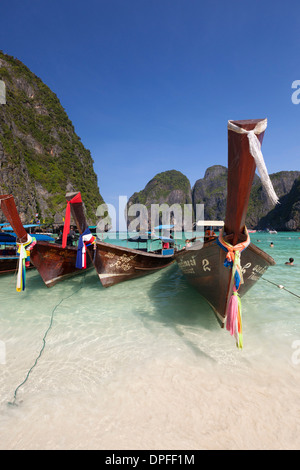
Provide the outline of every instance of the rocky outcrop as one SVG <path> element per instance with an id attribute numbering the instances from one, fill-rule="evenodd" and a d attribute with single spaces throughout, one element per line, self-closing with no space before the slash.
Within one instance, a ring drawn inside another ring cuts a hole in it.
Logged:
<path id="1" fill-rule="evenodd" d="M 280 204 L 276 205 L 268 214 L 260 219 L 257 226 L 259 229 L 270 228 L 274 228 L 279 231 L 300 231 L 300 176 L 295 179 L 291 189 L 287 194 L 283 195 L 280 199 Z"/>
<path id="2" fill-rule="evenodd" d="M 129 201 L 128 207 L 135 203 L 145 204 L 147 208 L 147 214 L 145 218 L 149 217 L 151 204 L 172 204 L 177 203 L 182 204 L 193 204 L 193 216 L 195 220 L 197 205 L 204 204 L 204 220 L 225 220 L 227 184 L 227 167 L 216 165 L 207 169 L 203 178 L 196 181 L 192 191 L 190 191 L 190 183 L 184 175 L 174 170 L 158 174 L 146 185 L 145 189 L 133 195 Z M 282 171 L 270 175 L 275 191 L 279 198 L 280 202 L 275 208 L 271 205 L 263 188 L 259 177 L 255 174 L 251 191 L 247 216 L 246 224 L 249 229 L 260 229 L 273 228 L 279 230 L 300 230 L 300 204 L 299 181 L 300 171 Z"/>
<path id="3" fill-rule="evenodd" d="M 273 185 L 281 204 L 275 208 L 273 208 L 263 188 L 259 177 L 255 174 L 250 196 L 246 224 L 248 228 L 257 229 L 263 229 L 269 226 L 282 230 L 300 230 L 297 213 L 297 194 L 293 186 L 297 179 L 300 175 L 300 171 L 283 171 L 269 175 Z M 195 184 L 193 188 L 193 205 L 195 209 L 196 204 L 204 203 L 204 218 L 208 220 L 224 220 L 226 208 L 227 180 L 227 168 L 222 166 L 216 165 L 207 169 L 203 179 L 199 179 Z M 288 200 L 289 204 L 284 201 Z M 292 200 L 293 204 L 289 202 Z"/>
<path id="4" fill-rule="evenodd" d="M 74 130 L 73 125 L 55 94 L 33 73 L 19 60 L 0 52 L 0 78 L 6 85 L 6 104 L 0 105 L 0 193 L 10 193 L 14 195 L 18 209 L 24 222 L 28 222 L 38 213 L 40 219 L 46 222 L 62 221 L 66 205 L 65 196 L 66 191 L 81 191 L 83 200 L 86 206 L 89 223 L 96 223 L 96 209 L 103 201 L 98 188 L 97 177 L 93 168 L 93 162 L 90 152 L 83 145 Z M 0 210 L 0 220 L 2 215 Z"/>
<path id="5" fill-rule="evenodd" d="M 141 230 L 147 230 L 151 225 L 151 220 L 153 226 L 163 223 L 172 224 L 176 225 L 180 231 L 184 222 L 184 213 L 188 229 L 191 229 L 193 221 L 192 202 L 191 186 L 187 177 L 180 172 L 175 170 L 170 170 L 158 174 L 148 182 L 144 189 L 139 192 L 134 193 L 130 198 L 127 205 L 128 215 L 128 225 L 138 216 L 141 218 Z M 154 205 L 158 206 L 162 206 L 163 204 L 168 205 L 170 209 L 170 216 L 166 215 L 169 220 L 165 220 L 162 213 L 164 208 L 160 207 L 155 210 Z M 135 204 L 140 204 L 146 207 L 147 211 L 143 214 L 137 214 Z"/>
<path id="6" fill-rule="evenodd" d="M 265 218 L 274 208 L 270 202 L 263 188 L 259 178 L 256 178 L 252 187 L 250 198 L 246 223 L 249 228 L 265 228 Z M 282 198 L 289 194 L 295 181 L 300 175 L 300 171 L 282 171 L 280 172 L 271 174 L 270 177 L 275 191 L 281 203 Z"/>
<path id="7" fill-rule="evenodd" d="M 196 211 L 196 204 L 204 204 L 204 220 L 224 220 L 226 205 L 227 181 L 227 174 L 228 172 L 226 167 L 219 165 L 215 165 L 207 169 L 203 178 L 196 181 L 192 191 L 193 203 L 194 211 Z"/>

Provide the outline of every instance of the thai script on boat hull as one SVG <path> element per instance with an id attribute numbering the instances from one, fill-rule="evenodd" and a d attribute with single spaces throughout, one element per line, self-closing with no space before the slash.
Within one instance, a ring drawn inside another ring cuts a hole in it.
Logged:
<path id="1" fill-rule="evenodd" d="M 192 204 L 183 204 L 175 203 L 171 205 L 165 204 L 151 204 L 149 207 L 143 204 L 137 204 L 127 205 L 127 196 L 119 196 L 119 201 L 118 208 L 111 204 L 102 204 L 97 207 L 96 216 L 100 218 L 96 227 L 97 235 L 100 239 L 106 238 L 110 238 L 110 233 L 125 231 L 130 233 L 141 232 L 152 234 L 157 226 L 161 225 L 164 229 L 164 237 L 169 236 L 172 231 L 173 236 L 178 239 L 194 230 L 203 233 L 203 225 L 197 223 L 204 220 L 204 204 L 197 204 L 194 211 Z M 109 226 L 110 231 L 106 230 Z"/>

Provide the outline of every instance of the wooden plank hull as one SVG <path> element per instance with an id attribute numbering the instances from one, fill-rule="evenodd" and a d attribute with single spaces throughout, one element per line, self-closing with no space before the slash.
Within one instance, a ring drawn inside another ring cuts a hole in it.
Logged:
<path id="1" fill-rule="evenodd" d="M 97 240 L 94 253 L 89 249 L 89 254 L 100 280 L 101 284 L 105 287 L 109 287 L 124 281 L 144 276 L 155 272 L 168 266 L 174 262 L 174 255 L 163 255 L 111 244 Z M 83 202 L 72 202 L 72 198 L 80 196 L 80 193 L 67 193 L 66 198 L 70 205 L 71 213 L 74 219 L 80 234 L 84 233 L 88 226 L 84 210 Z"/>
<path id="2" fill-rule="evenodd" d="M 4 274 L 15 273 L 17 272 L 18 266 L 18 257 L 16 256 L 1 256 L 0 254 L 0 275 Z M 33 268 L 33 267 L 32 263 L 30 265 L 27 269 Z"/>
<path id="3" fill-rule="evenodd" d="M 12 273 L 16 272 L 18 263 L 18 258 L 16 257 L 9 257 L 1 256 L 0 259 L 0 275 L 3 274 Z"/>
<path id="4" fill-rule="evenodd" d="M 231 274 L 232 270 L 224 265 L 226 254 L 224 250 L 214 241 L 205 242 L 202 248 L 197 249 L 197 244 L 191 249 L 185 249 L 175 254 L 175 258 L 180 268 L 188 282 L 197 289 L 200 294 L 204 297 L 211 306 L 222 328 L 226 320 L 226 314 L 231 282 Z M 275 260 L 251 243 L 246 250 L 241 253 L 241 266 L 243 274 L 244 282 L 240 287 L 239 294 L 242 297 L 250 289 L 251 289 L 268 268 L 270 266 L 275 264 Z"/>
<path id="5" fill-rule="evenodd" d="M 73 276 L 82 274 L 85 270 L 76 268 L 76 264 L 77 248 L 71 246 L 64 248 L 60 245 L 46 242 L 38 241 L 31 251 L 30 258 L 31 261 L 38 271 L 47 287 L 52 287 L 57 283 Z M 87 257 L 87 269 L 92 268 L 92 263 L 89 257 Z"/>
<path id="6" fill-rule="evenodd" d="M 82 274 L 85 270 L 76 268 L 77 247 L 68 246 L 64 248 L 60 245 L 53 243 L 38 240 L 30 253 L 30 261 L 36 268 L 41 276 L 47 287 L 53 287 L 56 283 L 72 276 Z M 27 241 L 28 235 L 22 224 L 12 195 L 2 195 L 0 198 L 1 209 L 17 235 L 18 241 L 24 243 Z M 87 257 L 87 268 L 92 267 L 92 263 L 89 257 Z"/>
<path id="7" fill-rule="evenodd" d="M 91 254 L 93 262 L 101 283 L 104 287 L 109 287 L 124 281 L 144 276 L 155 272 L 168 266 L 174 262 L 174 255 L 166 256 L 118 246 L 103 242 L 97 241 L 95 254 Z"/>

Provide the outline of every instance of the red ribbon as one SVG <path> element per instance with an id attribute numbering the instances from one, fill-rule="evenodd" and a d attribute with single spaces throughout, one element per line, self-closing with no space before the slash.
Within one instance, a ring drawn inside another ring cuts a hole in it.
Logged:
<path id="1" fill-rule="evenodd" d="M 70 201 L 67 201 L 67 205 L 66 210 L 64 227 L 63 234 L 62 247 L 65 248 L 67 244 L 67 237 L 70 231 L 70 204 L 73 203 L 82 203 L 81 194 L 79 191 Z"/>

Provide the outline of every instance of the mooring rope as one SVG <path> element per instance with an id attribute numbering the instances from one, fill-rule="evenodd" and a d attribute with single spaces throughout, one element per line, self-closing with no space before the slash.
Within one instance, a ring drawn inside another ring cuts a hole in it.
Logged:
<path id="1" fill-rule="evenodd" d="M 262 279 L 270 283 L 271 284 L 275 285 L 277 287 L 286 291 L 291 294 L 300 299 L 300 296 L 291 291 L 287 289 L 282 285 L 281 284 L 277 284 L 263 277 L 260 279 Z"/>
<path id="2" fill-rule="evenodd" d="M 54 307 L 51 313 L 51 316 L 49 325 L 44 335 L 42 340 L 43 344 L 41 349 L 34 363 L 27 373 L 25 378 L 23 382 L 15 389 L 13 401 L 12 402 L 8 402 L 8 405 L 13 406 L 18 406 L 17 401 L 17 394 L 19 390 L 27 381 L 28 380 L 31 373 L 36 366 L 40 358 L 41 357 L 46 346 L 46 339 L 48 334 L 52 327 L 54 318 L 54 314 L 56 310 L 63 302 L 71 297 L 77 293 L 82 289 L 85 279 L 85 274 L 87 273 L 84 273 L 84 277 L 80 287 L 74 292 L 68 296 L 61 299 L 58 304 Z"/>

